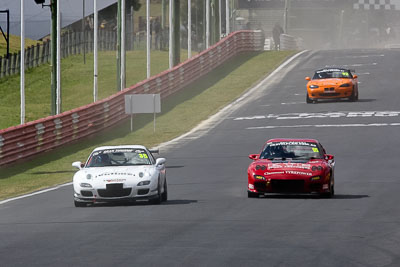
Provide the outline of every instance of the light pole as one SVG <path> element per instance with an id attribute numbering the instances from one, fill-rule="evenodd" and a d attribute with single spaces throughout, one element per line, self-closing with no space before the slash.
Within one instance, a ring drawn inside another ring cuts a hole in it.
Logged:
<path id="1" fill-rule="evenodd" d="M 121 0 L 118 0 L 117 9 L 117 57 L 116 55 L 117 63 L 117 91 L 121 91 L 122 90 L 121 85 Z"/>
<path id="2" fill-rule="evenodd" d="M 25 120 L 25 35 L 24 14 L 24 0 L 20 1 L 21 30 L 21 41 L 20 46 L 21 44 L 20 56 L 21 54 L 20 61 L 20 106 L 21 110 L 20 115 L 20 124 L 24 124 Z"/>
<path id="3" fill-rule="evenodd" d="M 210 45 L 210 0 L 205 0 L 206 8 L 206 49 L 208 49 Z"/>
<path id="4" fill-rule="evenodd" d="M 41 4 L 42 8 L 46 6 L 50 7 L 51 13 L 51 70 L 51 115 L 55 115 L 57 112 L 57 11 L 59 11 L 57 8 L 57 0 L 50 0 L 50 5 L 45 5 L 45 0 L 35 0 L 36 4 Z M 24 51 L 22 49 L 21 53 Z"/>
<path id="5" fill-rule="evenodd" d="M 226 35 L 229 35 L 230 31 L 230 12 L 229 1 L 231 0 L 226 0 Z"/>
<path id="6" fill-rule="evenodd" d="M 287 29 L 288 25 L 287 27 L 288 19 L 288 4 L 289 0 L 285 0 L 284 15 L 284 33 L 287 34 Z"/>
<path id="7" fill-rule="evenodd" d="M 188 0 L 188 34 L 187 32 L 188 38 L 188 59 L 192 58 L 191 57 L 191 0 Z"/>
<path id="8" fill-rule="evenodd" d="M 97 101 L 98 87 L 98 46 L 97 42 L 98 38 L 98 17 L 97 4 L 97 0 L 93 0 L 94 2 L 94 79 L 93 98 L 95 103 Z"/>
<path id="9" fill-rule="evenodd" d="M 150 16 L 150 0 L 146 0 L 146 21 L 147 43 L 146 53 L 147 61 L 147 79 L 150 78 L 150 57 L 151 41 L 150 37 L 151 33 Z"/>

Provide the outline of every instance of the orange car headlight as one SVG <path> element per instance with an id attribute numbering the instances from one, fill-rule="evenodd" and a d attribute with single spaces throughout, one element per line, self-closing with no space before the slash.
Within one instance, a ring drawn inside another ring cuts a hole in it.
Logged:
<path id="1" fill-rule="evenodd" d="M 309 88 L 311 89 L 315 89 L 320 87 L 317 85 L 310 85 Z"/>
<path id="2" fill-rule="evenodd" d="M 346 83 L 339 86 L 340 87 L 348 87 L 352 86 L 348 83 Z"/>

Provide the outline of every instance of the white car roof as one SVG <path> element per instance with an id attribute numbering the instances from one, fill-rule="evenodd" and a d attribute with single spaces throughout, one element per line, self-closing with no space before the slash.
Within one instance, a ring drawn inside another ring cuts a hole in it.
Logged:
<path id="1" fill-rule="evenodd" d="M 142 149 L 148 149 L 144 146 L 140 145 L 121 145 L 117 146 L 103 146 L 95 148 L 92 152 L 101 150 L 112 149 L 120 149 L 125 148 Z"/>

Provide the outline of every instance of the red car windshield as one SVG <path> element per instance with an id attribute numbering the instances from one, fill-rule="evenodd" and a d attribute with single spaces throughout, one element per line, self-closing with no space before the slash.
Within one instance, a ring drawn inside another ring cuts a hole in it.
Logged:
<path id="1" fill-rule="evenodd" d="M 283 142 L 275 142 L 267 143 L 262 152 L 259 159 L 289 159 L 287 158 L 296 159 L 322 159 L 323 155 L 320 149 L 316 143 L 308 142 L 287 141 Z"/>

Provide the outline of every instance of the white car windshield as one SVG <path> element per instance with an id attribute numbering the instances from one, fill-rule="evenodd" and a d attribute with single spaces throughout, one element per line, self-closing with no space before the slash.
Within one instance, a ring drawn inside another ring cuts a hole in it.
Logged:
<path id="1" fill-rule="evenodd" d="M 87 161 L 86 167 L 96 167 L 117 166 L 125 166 L 148 165 L 152 164 L 150 157 L 152 156 L 148 154 L 146 150 L 142 149 L 122 148 L 116 149 L 109 149 L 97 151 L 93 152 L 89 158 L 88 163 Z"/>
<path id="2" fill-rule="evenodd" d="M 316 143 L 308 142 L 298 142 L 272 142 L 267 144 L 263 150 L 260 156 L 261 159 L 284 159 L 288 158 L 295 159 L 318 159 L 323 158 L 323 155 L 318 147 Z"/>

